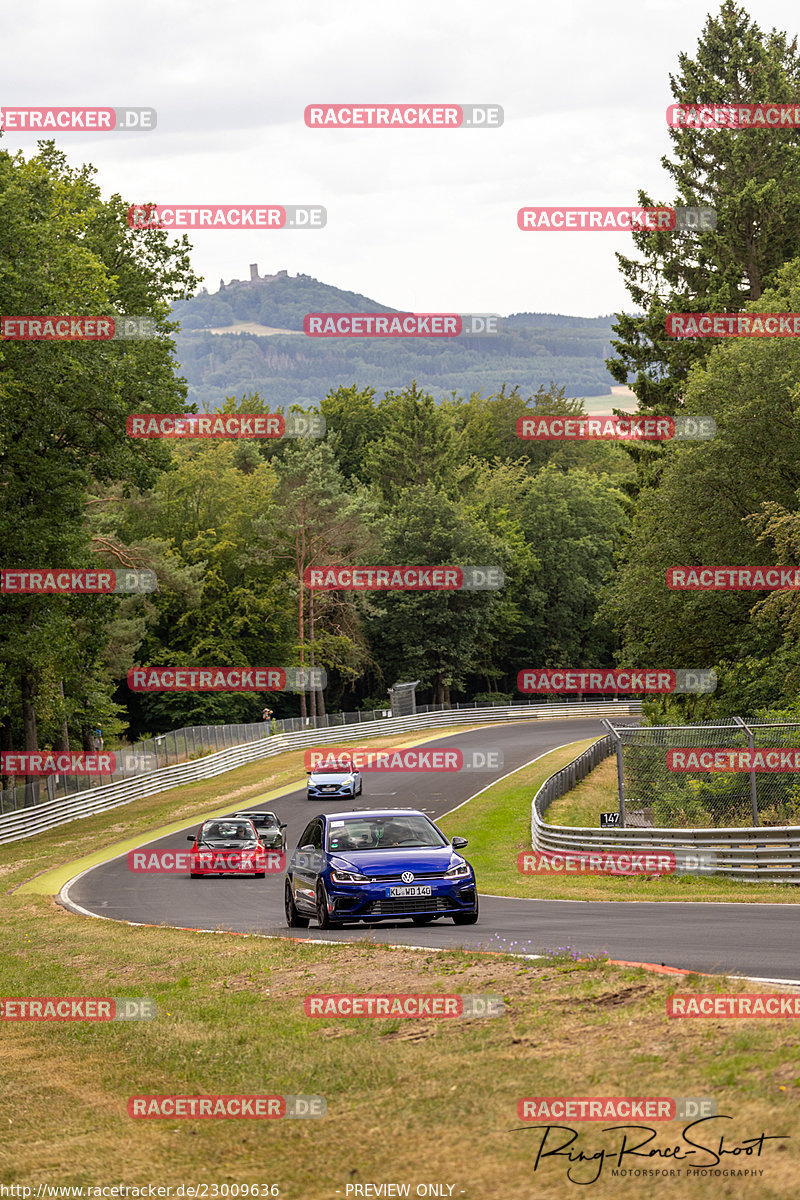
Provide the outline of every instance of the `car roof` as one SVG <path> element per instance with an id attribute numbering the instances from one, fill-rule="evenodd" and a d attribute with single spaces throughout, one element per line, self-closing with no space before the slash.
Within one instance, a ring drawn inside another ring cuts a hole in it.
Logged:
<path id="1" fill-rule="evenodd" d="M 418 810 L 409 808 L 407 809 L 376 809 L 354 810 L 345 812 L 337 811 L 316 814 L 327 820 L 346 818 L 368 818 L 379 817 L 384 818 L 398 816 L 416 815 L 425 817 L 427 819 L 426 815 Z"/>
<path id="2" fill-rule="evenodd" d="M 237 817 L 271 816 L 277 816 L 272 810 L 238 810 L 230 819 Z"/>
<path id="3" fill-rule="evenodd" d="M 202 825 L 213 823 L 231 823 L 247 821 L 252 824 L 244 814 L 234 814 L 233 816 L 228 816 L 209 818 L 203 821 Z"/>

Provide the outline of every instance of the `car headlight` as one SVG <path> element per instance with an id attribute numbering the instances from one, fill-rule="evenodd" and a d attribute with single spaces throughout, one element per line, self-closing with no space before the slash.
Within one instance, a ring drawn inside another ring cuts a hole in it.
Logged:
<path id="1" fill-rule="evenodd" d="M 354 777 L 351 775 L 343 779 L 342 785 L 346 785 L 350 784 L 354 782 Z"/>
<path id="2" fill-rule="evenodd" d="M 331 878 L 334 883 L 341 884 L 360 884 L 369 882 L 367 877 L 357 871 L 332 868 L 331 873 Z"/>
<path id="3" fill-rule="evenodd" d="M 470 876 L 471 870 L 466 861 L 462 860 L 454 866 L 450 867 L 445 873 L 445 878 L 464 878 Z"/>

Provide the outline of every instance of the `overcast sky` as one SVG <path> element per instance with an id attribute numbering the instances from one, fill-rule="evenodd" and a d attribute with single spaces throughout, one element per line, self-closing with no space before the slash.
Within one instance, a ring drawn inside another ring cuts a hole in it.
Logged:
<path id="1" fill-rule="evenodd" d="M 639 186 L 664 202 L 672 197 L 659 158 L 669 149 L 665 113 L 679 51 L 694 53 L 707 13 L 720 7 L 702 0 L 570 0 L 544 4 L 519 0 L 337 0 L 309 0 L 301 6 L 270 0 L 240 0 L 227 6 L 202 0 L 139 0 L 134 4 L 102 4 L 94 0 L 16 5 L 3 27 L 3 105 L 151 105 L 158 110 L 158 129 L 149 133 L 62 133 L 55 138 L 72 163 L 92 162 L 104 193 L 119 192 L 131 203 L 324 204 L 328 227 L 314 231 L 191 230 L 194 268 L 212 293 L 223 279 L 246 278 L 251 261 L 263 272 L 302 272 L 391 306 L 412 311 L 541 311 L 593 316 L 631 307 L 613 255 L 632 246 L 626 234 L 520 232 L 515 213 L 525 205 L 634 204 Z M 499 103 L 506 117 L 499 130 L 307 129 L 302 116 L 307 103 L 385 102 Z M 800 32 L 800 12 L 794 0 L 744 0 L 744 6 L 761 27 Z M 35 151 L 36 134 L 6 132 L 0 146 Z"/>

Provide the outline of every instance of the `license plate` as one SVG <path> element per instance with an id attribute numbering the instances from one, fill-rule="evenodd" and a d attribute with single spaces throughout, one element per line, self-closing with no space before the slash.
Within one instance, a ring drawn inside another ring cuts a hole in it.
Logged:
<path id="1" fill-rule="evenodd" d="M 387 897 L 392 898 L 407 897 L 428 896 L 432 896 L 432 887 L 429 885 L 412 885 L 408 886 L 396 886 L 387 888 Z"/>

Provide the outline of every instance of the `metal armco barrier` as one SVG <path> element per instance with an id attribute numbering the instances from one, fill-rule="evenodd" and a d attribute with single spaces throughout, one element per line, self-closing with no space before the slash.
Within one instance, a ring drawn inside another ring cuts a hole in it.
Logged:
<path id="1" fill-rule="evenodd" d="M 641 702 L 615 702 L 528 705 L 451 710 L 349 725 L 266 737 L 137 777 L 25 808 L 0 816 L 0 844 L 20 840 L 54 827 L 186 784 L 212 778 L 247 763 L 318 743 L 352 741 L 445 726 L 528 719 L 581 718 L 640 715 Z"/>
<path id="2" fill-rule="evenodd" d="M 656 829 L 570 827 L 545 823 L 544 815 L 552 802 L 569 791 L 603 760 L 615 753 L 615 741 L 611 735 L 606 735 L 542 784 L 532 803 L 531 840 L 533 849 L 542 852 L 607 852 L 623 850 L 668 850 L 711 851 L 716 857 L 716 875 L 747 882 L 781 882 L 800 883 L 800 826 L 699 829 L 662 828 Z"/>

